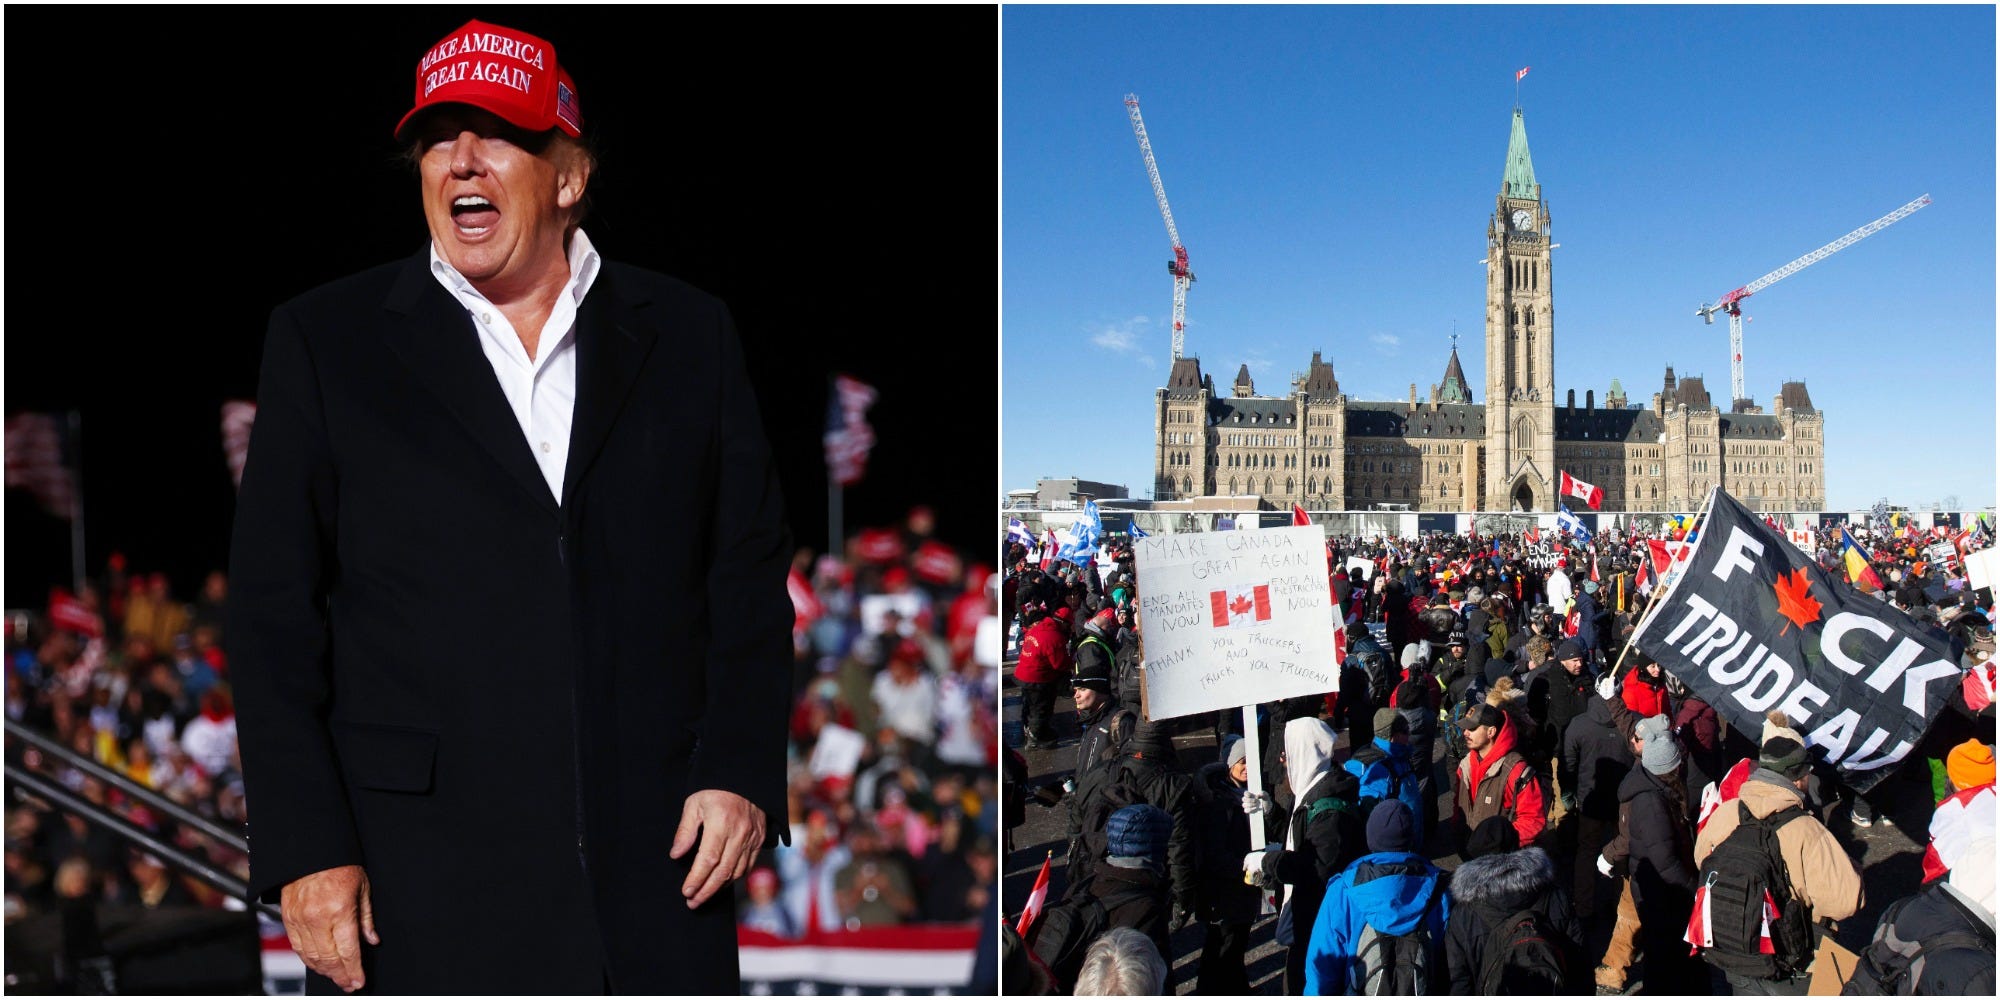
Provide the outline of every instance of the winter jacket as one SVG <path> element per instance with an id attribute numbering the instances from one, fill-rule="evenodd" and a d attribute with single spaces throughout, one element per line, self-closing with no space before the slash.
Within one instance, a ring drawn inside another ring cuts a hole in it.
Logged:
<path id="1" fill-rule="evenodd" d="M 1119 642 L 1114 660 L 1115 672 L 1113 673 L 1115 689 L 1121 701 L 1136 711 L 1142 706 L 1142 689 L 1141 685 L 1142 667 L 1139 644 L 1137 637 L 1126 637 Z"/>
<path id="2" fill-rule="evenodd" d="M 1163 809 L 1173 817 L 1174 825 L 1168 847 L 1168 873 L 1174 901 L 1192 910 L 1198 903 L 1197 839 L 1193 782 L 1190 776 L 1162 762 L 1140 757 L 1128 756 L 1120 762 L 1126 768 L 1127 778 L 1143 801 Z M 1097 865 L 1099 871 L 1107 866 Z"/>
<path id="3" fill-rule="evenodd" d="M 1486 753 L 1471 752 L 1458 765 L 1454 790 L 1454 821 L 1461 841 L 1484 820 L 1494 815 L 1509 815 L 1523 846 L 1532 846 L 1547 825 L 1547 780 L 1515 750 L 1519 735 L 1515 714 L 1502 711 L 1503 722 Z"/>
<path id="4" fill-rule="evenodd" d="M 1992 947 L 1950 947 L 1939 940 L 1943 935 L 1954 932 L 1992 941 L 1995 933 L 1995 918 L 1957 888 L 1944 882 L 1934 882 L 1915 894 L 1890 904 L 1884 911 L 1870 947 L 1862 951 L 1858 965 L 1844 994 L 1861 996 L 1874 991 L 1863 987 L 1889 977 L 1882 963 L 1909 941 L 1923 947 L 1923 966 L 1914 969 L 1915 979 L 1902 985 L 1904 995 L 1935 995 L 1990 996 L 1995 994 L 1995 952 Z"/>
<path id="5" fill-rule="evenodd" d="M 1488 643 L 1490 618 L 1483 610 L 1467 602 L 1464 618 L 1467 641 L 1467 659 L 1470 669 L 1483 670 L 1487 662 L 1491 658 L 1491 650 Z"/>
<path id="6" fill-rule="evenodd" d="M 1601 607 L 1595 597 L 1589 593 L 1579 590 L 1575 595 L 1575 609 L 1577 620 L 1577 631 L 1575 637 L 1588 653 L 1599 649 Z"/>
<path id="7" fill-rule="evenodd" d="M 1626 705 L 1641 719 L 1668 713 L 1669 702 L 1663 680 L 1656 682 L 1648 678 L 1643 667 L 1633 667 L 1624 677 L 1621 687 L 1621 696 Z"/>
<path id="8" fill-rule="evenodd" d="M 1306 957 L 1305 995 L 1352 995 L 1362 993 L 1356 952 L 1365 927 L 1372 927 L 1378 934 L 1396 936 L 1410 934 L 1425 923 L 1432 948 L 1431 967 L 1439 976 L 1427 992 L 1442 992 L 1444 959 L 1443 946 L 1451 902 L 1443 887 L 1443 873 L 1417 853 L 1383 852 L 1362 856 L 1331 880 L 1314 925 Z"/>
<path id="9" fill-rule="evenodd" d="M 1068 675 L 1072 663 L 1065 626 L 1052 615 L 1038 621 L 1028 629 L 1022 640 L 1021 654 L 1014 670 L 1015 679 L 1023 683 L 1051 683 L 1062 679 Z"/>
<path id="10" fill-rule="evenodd" d="M 1793 895 L 1810 907 L 1812 918 L 1840 920 L 1851 916 L 1863 906 L 1863 885 L 1859 872 L 1841 845 L 1817 818 L 1812 815 L 1787 823 L 1777 834 L 1781 853 L 1791 879 Z M 1763 818 L 1789 807 L 1807 807 L 1803 796 L 1786 778 L 1760 767 L 1742 786 L 1737 797 L 1755 818 Z M 1700 830 L 1695 843 L 1694 864 L 1698 870 L 1711 851 L 1737 828 L 1740 819 L 1738 809 L 1726 807 L 1716 811 Z"/>
<path id="11" fill-rule="evenodd" d="M 1647 922 L 1657 915 L 1680 922 L 1683 928 L 1692 905 L 1697 875 L 1692 859 L 1692 837 L 1686 820 L 1687 810 L 1659 776 L 1638 765 L 1632 768 L 1618 787 L 1619 813 L 1619 839 L 1623 841 L 1625 869 L 1631 880 L 1633 896 Z M 1607 853 L 1607 861 L 1618 862 Z"/>
<path id="12" fill-rule="evenodd" d="M 1293 947 L 1304 947 L 1311 937 L 1311 929 L 1331 878 L 1364 852 L 1365 824 L 1356 807 L 1359 786 L 1352 775 L 1331 763 L 1332 739 L 1324 724 L 1316 719 L 1295 719 L 1287 724 L 1285 732 L 1286 766 L 1295 785 L 1305 785 L 1289 817 L 1287 838 L 1282 849 L 1269 851 L 1263 863 L 1267 880 L 1289 884 L 1295 934 Z M 1311 737 L 1314 725 L 1325 733 L 1324 740 Z M 1328 806 L 1314 809 L 1321 800 L 1331 800 Z"/>
<path id="13" fill-rule="evenodd" d="M 1086 890 L 1100 900 L 1110 899 L 1140 889 L 1148 890 L 1145 896 L 1107 909 L 1107 930 L 1121 927 L 1132 928 L 1146 935 L 1165 954 L 1172 954 L 1168 928 L 1171 917 L 1171 905 L 1168 885 L 1161 875 L 1147 868 L 1126 868 L 1100 863 Z"/>
<path id="14" fill-rule="evenodd" d="M 1567 960 L 1570 979 L 1566 994 L 1589 994 L 1587 966 L 1579 945 L 1584 934 L 1566 890 L 1556 878 L 1556 865 L 1540 847 L 1533 847 L 1514 852 L 1489 855 L 1464 862 L 1452 876 L 1450 890 L 1452 906 L 1445 937 L 1445 960 L 1451 995 L 1466 996 L 1478 994 L 1480 967 L 1493 927 L 1520 911 L 1532 911 L 1540 915 L 1560 940 L 1554 943 Z"/>
<path id="15" fill-rule="evenodd" d="M 1717 711 L 1710 705 L 1690 691 L 1683 697 L 1672 718 L 1672 728 L 1680 736 L 1682 744 L 1690 759 L 1691 769 L 1699 775 L 1701 784 L 1718 778 L 1722 769 L 1720 720 Z"/>
<path id="16" fill-rule="evenodd" d="M 1574 796 L 1582 815 L 1605 822 L 1614 821 L 1618 814 L 1618 792 L 1620 785 L 1635 764 L 1628 741 L 1616 727 L 1610 703 L 1593 695 L 1584 714 L 1570 721 L 1563 743 L 1561 779 L 1564 790 Z"/>
<path id="17" fill-rule="evenodd" d="M 1557 661 L 1552 661 L 1546 668 L 1538 671 L 1536 680 L 1529 687 L 1531 709 L 1538 709 L 1547 735 L 1543 744 L 1553 755 L 1559 751 L 1566 737 L 1569 725 L 1585 712 L 1589 703 L 1598 700 L 1593 689 L 1594 679 L 1587 660 L 1580 674 L 1572 675 Z M 1574 786 L 1566 779 L 1562 785 L 1566 792 Z"/>
<path id="18" fill-rule="evenodd" d="M 1241 859 L 1252 849 L 1249 823 L 1262 818 L 1247 817 L 1241 807 L 1245 789 L 1234 782 L 1224 763 L 1212 762 L 1203 766 L 1191 784 L 1196 822 L 1200 916 L 1207 921 L 1252 922 L 1259 914 L 1259 890 L 1244 883 Z"/>
<path id="19" fill-rule="evenodd" d="M 1342 766 L 1358 780 L 1358 800 L 1384 800 L 1393 797 L 1404 803 L 1410 810 L 1413 817 L 1423 818 L 1423 795 L 1409 746 L 1377 736 L 1371 744 L 1356 751 Z M 1416 846 L 1421 850 L 1423 831 L 1420 825 L 1415 831 Z"/>
<path id="20" fill-rule="evenodd" d="M 1121 700 L 1114 698 L 1102 703 L 1089 714 L 1079 713 L 1079 722 L 1082 733 L 1078 746 L 1074 779 L 1080 786 L 1090 774 L 1121 755 L 1120 737 L 1128 739 L 1137 722 L 1136 716 L 1126 712 Z M 1123 731 L 1115 735 L 1111 730 L 1115 727 Z"/>

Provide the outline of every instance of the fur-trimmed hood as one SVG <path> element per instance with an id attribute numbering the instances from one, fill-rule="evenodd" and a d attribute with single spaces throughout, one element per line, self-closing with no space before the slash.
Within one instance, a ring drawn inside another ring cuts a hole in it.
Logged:
<path id="1" fill-rule="evenodd" d="M 1555 887 L 1555 864 L 1541 847 L 1529 847 L 1518 851 L 1490 855 L 1465 862 L 1453 874 L 1449 891 L 1460 904 L 1496 911 L 1514 912 L 1526 908 Z"/>

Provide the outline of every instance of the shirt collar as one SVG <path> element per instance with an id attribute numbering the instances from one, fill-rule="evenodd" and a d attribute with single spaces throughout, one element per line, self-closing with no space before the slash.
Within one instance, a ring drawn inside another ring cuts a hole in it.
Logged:
<path id="1" fill-rule="evenodd" d="M 575 306 L 580 306 L 601 268 L 601 258 L 585 232 L 579 227 L 568 240 L 567 257 L 569 276 L 563 291 Z M 427 246 L 430 271 L 443 288 L 462 301 L 489 302 L 486 298 L 461 274 L 440 256 L 433 239 Z"/>

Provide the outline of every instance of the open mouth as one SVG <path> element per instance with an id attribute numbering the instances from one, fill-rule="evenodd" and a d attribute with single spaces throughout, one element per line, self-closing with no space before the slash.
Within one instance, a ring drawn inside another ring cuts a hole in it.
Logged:
<path id="1" fill-rule="evenodd" d="M 499 221 L 500 213 L 487 199 L 474 195 L 459 197 L 452 202 L 451 215 L 456 226 L 463 231 L 471 233 L 483 232 Z"/>

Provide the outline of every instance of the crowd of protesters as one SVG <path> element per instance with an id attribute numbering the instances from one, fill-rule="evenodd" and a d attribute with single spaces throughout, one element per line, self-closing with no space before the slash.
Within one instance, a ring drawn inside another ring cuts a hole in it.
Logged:
<path id="1" fill-rule="evenodd" d="M 1056 809 L 1068 822 L 1064 861 L 1039 899 L 1008 898 L 1008 992 L 1093 994 L 1164 991 L 1184 927 L 1200 934 L 1193 993 L 1250 993 L 1246 951 L 1263 915 L 1284 955 L 1282 989 L 1289 994 L 1806 993 L 1820 937 L 1864 907 L 1859 831 L 1888 819 L 1876 806 L 1914 796 L 1931 823 L 1924 884 L 1890 906 L 1845 986 L 1849 992 L 1991 993 L 1994 980 L 1993 593 L 1968 585 L 1962 554 L 1993 544 L 1985 527 L 1929 535 L 1901 525 L 1812 528 L 1805 536 L 1836 580 L 1852 579 L 1964 653 L 1951 705 L 1897 775 L 1858 797 L 1840 784 L 1790 718 L 1775 710 L 1752 732 L 1726 726 L 1714 707 L 1627 641 L 1662 590 L 1664 543 L 1692 541 L 1686 521 L 1655 532 L 1602 533 L 1588 546 L 1559 534 L 1328 538 L 1330 590 L 1346 643 L 1335 691 L 1256 707 L 1263 760 L 1248 759 L 1241 711 L 1156 723 L 1141 716 L 1142 628 L 1130 543 L 1114 537 L 1096 557 L 1064 562 L 1025 544 L 1008 545 L 1002 605 L 1017 632 L 1022 744 L 1045 763 L 1008 751 L 1010 827 L 1035 808 Z M 1067 692 L 1076 704 L 1075 732 L 1059 731 L 1054 703 Z M 1849 537 L 1874 576 L 1851 570 L 1841 545 Z M 1932 560 L 1942 541 L 1959 557 Z M 1267 847 L 1252 851 L 1251 823 Z"/>
<path id="2" fill-rule="evenodd" d="M 845 559 L 800 552 L 793 573 L 795 667 L 788 816 L 791 844 L 768 852 L 738 888 L 741 924 L 789 940 L 827 931 L 917 923 L 972 923 L 993 906 L 997 879 L 997 660 L 978 656 L 978 635 L 998 601 L 995 574 L 931 537 L 932 515 L 918 507 L 901 526 L 857 535 Z M 55 593 L 47 612 L 7 622 L 7 717 L 231 830 L 247 819 L 225 650 L 226 578 L 213 572 L 192 603 L 175 598 L 165 574 L 127 575 L 122 558 L 113 555 L 102 585 Z M 239 907 L 243 905 L 84 819 L 32 798 L 7 812 L 6 919 L 56 910 L 64 900 Z M 12 739 L 8 759 L 239 878 L 247 876 L 248 857 L 160 814 L 94 776 Z M 829 726 L 842 730 L 856 749 L 847 755 L 814 755 Z"/>

